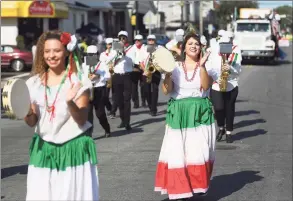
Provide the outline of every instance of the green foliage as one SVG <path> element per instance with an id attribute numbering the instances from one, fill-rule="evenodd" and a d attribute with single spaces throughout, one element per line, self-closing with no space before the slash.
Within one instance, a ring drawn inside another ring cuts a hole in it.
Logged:
<path id="1" fill-rule="evenodd" d="M 291 6 L 287 6 L 288 5 L 284 6 L 281 6 L 275 9 L 276 11 L 279 15 L 284 15 L 285 13 L 286 17 L 287 18 L 282 18 L 280 22 L 281 26 L 282 29 L 287 27 L 291 27 L 292 29 L 293 25 L 292 20 L 292 15 L 293 7 Z"/>
<path id="2" fill-rule="evenodd" d="M 218 21 L 218 24 L 226 25 L 232 21 L 231 15 L 234 15 L 234 10 L 235 6 L 237 9 L 237 13 L 239 16 L 240 8 L 258 8 L 258 2 L 255 0 L 248 0 L 246 1 L 220 1 L 220 6 L 215 10 Z"/>

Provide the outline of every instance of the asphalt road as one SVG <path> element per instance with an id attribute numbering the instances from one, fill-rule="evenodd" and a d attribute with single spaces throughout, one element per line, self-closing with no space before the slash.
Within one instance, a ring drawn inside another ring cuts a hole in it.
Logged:
<path id="1" fill-rule="evenodd" d="M 240 82 L 239 96 L 236 106 L 236 112 L 234 137 L 235 141 L 232 145 L 224 142 L 217 143 L 216 161 L 213 174 L 212 183 L 209 193 L 206 197 L 192 200 L 219 201 L 292 201 L 292 62 L 292 48 L 285 48 L 288 55 L 288 61 L 276 66 L 248 65 L 243 67 Z M 164 134 L 164 125 L 167 97 L 160 95 L 159 113 L 158 117 L 150 117 L 145 109 L 141 108 L 132 111 L 131 123 L 132 121 L 133 132 L 129 133 L 115 128 L 120 123 L 119 119 L 110 119 L 113 133 L 113 137 L 105 139 L 100 136 L 104 134 L 96 119 L 95 124 L 95 132 L 94 137 L 97 145 L 99 164 L 100 190 L 101 201 L 157 201 L 166 200 L 167 196 L 162 196 L 157 193 L 153 192 L 154 176 L 160 149 Z M 2 122 L 1 159 L 2 164 L 1 175 L 1 195 L 3 200 L 25 200 L 26 179 L 29 143 L 33 134 L 33 130 L 29 128 L 21 121 L 8 120 L 4 118 Z"/>

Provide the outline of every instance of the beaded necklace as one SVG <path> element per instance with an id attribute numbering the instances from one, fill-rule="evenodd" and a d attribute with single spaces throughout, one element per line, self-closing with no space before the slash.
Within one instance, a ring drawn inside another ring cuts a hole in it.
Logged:
<path id="1" fill-rule="evenodd" d="M 183 69 L 185 74 L 185 80 L 189 82 L 193 81 L 195 77 L 199 64 L 199 62 L 197 62 L 195 67 L 194 70 L 192 77 L 189 79 L 187 74 L 187 70 L 185 62 L 182 62 Z"/>

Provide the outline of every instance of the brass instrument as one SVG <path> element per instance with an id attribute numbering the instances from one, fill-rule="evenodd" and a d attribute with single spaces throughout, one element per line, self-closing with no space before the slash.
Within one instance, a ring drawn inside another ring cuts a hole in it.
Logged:
<path id="1" fill-rule="evenodd" d="M 89 66 L 88 77 L 90 80 L 91 82 L 91 77 L 94 73 L 91 66 Z M 94 89 L 92 88 L 90 91 L 90 100 L 91 102 L 94 98 Z M 91 85 L 93 86 L 93 84 Z"/>
<path id="2" fill-rule="evenodd" d="M 107 81 L 107 88 L 112 88 L 112 79 L 114 72 L 114 64 L 112 60 L 108 65 L 109 69 L 109 71 L 111 75 L 110 79 Z"/>
<path id="3" fill-rule="evenodd" d="M 149 60 L 145 69 L 147 79 L 146 80 L 147 83 L 151 83 L 152 79 L 152 74 L 156 71 L 156 67 L 153 62 L 153 56 L 151 53 L 150 56 Z"/>
<path id="4" fill-rule="evenodd" d="M 228 78 L 230 74 L 230 71 L 228 70 L 224 70 L 224 66 L 228 65 L 228 61 L 226 55 L 224 55 L 226 54 L 222 55 L 221 68 L 220 85 L 219 83 L 220 91 L 222 92 L 226 92 L 228 82 Z"/>

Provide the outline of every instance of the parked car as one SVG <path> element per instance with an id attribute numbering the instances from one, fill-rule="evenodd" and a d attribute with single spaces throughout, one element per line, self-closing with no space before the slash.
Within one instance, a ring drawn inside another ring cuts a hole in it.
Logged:
<path id="1" fill-rule="evenodd" d="M 160 45 L 165 46 L 170 40 L 171 39 L 167 36 L 162 34 L 154 34 L 156 37 L 156 41 L 158 45 Z M 144 35 L 144 39 L 145 38 L 143 41 L 144 44 L 147 44 L 147 35 Z"/>
<path id="2" fill-rule="evenodd" d="M 2 45 L 1 48 L 1 54 L 0 52 L 1 60 L 1 68 L 9 68 L 16 72 L 20 72 L 24 70 L 25 70 L 26 67 L 31 67 L 31 66 L 33 62 L 33 57 L 32 52 L 28 50 L 24 50 L 20 49 L 16 46 L 10 45 Z"/>

